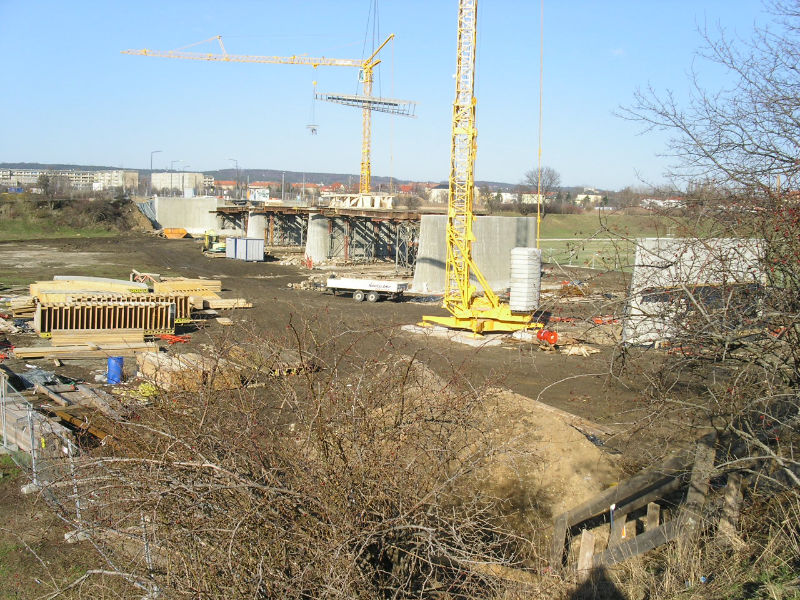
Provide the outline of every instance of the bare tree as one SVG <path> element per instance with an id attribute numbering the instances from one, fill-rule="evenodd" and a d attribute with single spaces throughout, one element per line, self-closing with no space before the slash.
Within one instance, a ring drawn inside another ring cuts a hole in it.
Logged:
<path id="1" fill-rule="evenodd" d="M 524 184 L 530 187 L 533 193 L 540 193 L 545 197 L 558 190 L 561 184 L 561 177 L 559 172 L 554 168 L 544 165 L 541 169 L 541 189 L 539 186 L 540 181 L 539 176 L 539 172 L 536 168 L 525 173 L 524 180 Z"/>
<path id="2" fill-rule="evenodd" d="M 707 90 L 697 73 L 691 75 L 693 92 L 688 102 L 682 105 L 670 91 L 658 92 L 652 87 L 637 92 L 633 105 L 620 109 L 621 116 L 670 133 L 669 154 L 674 160 L 669 174 L 688 200 L 686 217 L 675 220 L 677 239 L 647 258 L 651 268 L 668 270 L 695 263 L 667 284 L 663 281 L 638 289 L 638 301 L 666 339 L 666 351 L 645 350 L 642 360 L 629 361 L 660 419 L 674 421 L 674 428 L 714 428 L 720 435 L 723 450 L 716 472 L 738 471 L 749 481 L 754 493 L 748 520 L 759 525 L 746 538 L 754 557 L 763 552 L 796 565 L 800 559 L 800 533 L 796 524 L 786 526 L 800 505 L 800 462 L 796 450 L 800 437 L 800 212 L 794 195 L 800 180 L 800 118 L 800 2 L 770 4 L 775 19 L 771 27 L 756 29 L 750 42 L 739 42 L 721 32 L 701 31 L 705 43 L 699 57 L 727 70 L 734 84 L 723 90 Z M 774 576 L 769 566 L 761 563 L 748 567 L 765 569 L 763 577 Z M 734 570 L 728 577 L 748 576 Z M 639 353 L 628 348 L 628 359 Z"/>

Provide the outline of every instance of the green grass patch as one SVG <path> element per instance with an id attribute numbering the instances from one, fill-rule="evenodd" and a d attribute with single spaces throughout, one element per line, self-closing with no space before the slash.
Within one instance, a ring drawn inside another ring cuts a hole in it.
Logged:
<path id="1" fill-rule="evenodd" d="M 654 215 L 639 215 L 605 214 L 596 214 L 566 215 L 547 214 L 542 221 L 540 234 L 542 238 L 584 238 L 592 236 L 608 237 L 613 236 L 630 238 L 643 237 L 656 237 L 670 235 L 677 231 L 683 222 L 678 220 Z"/>
<path id="2" fill-rule="evenodd" d="M 119 233 L 100 227 L 86 228 L 78 228 L 60 225 L 45 220 L 33 219 L 19 219 L 7 220 L 3 219 L 0 223 L 0 241 L 11 241 L 41 239 L 83 237 L 91 238 L 102 237 L 111 237 Z"/>

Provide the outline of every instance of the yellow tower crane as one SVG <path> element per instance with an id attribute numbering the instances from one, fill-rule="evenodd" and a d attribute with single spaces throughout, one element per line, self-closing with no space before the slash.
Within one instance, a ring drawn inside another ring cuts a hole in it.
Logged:
<path id="1" fill-rule="evenodd" d="M 220 35 L 175 50 L 165 51 L 146 49 L 122 50 L 123 54 L 182 59 L 226 62 L 306 65 L 316 68 L 320 66 L 354 67 L 361 69 L 359 78 L 362 85 L 362 96 L 348 95 L 315 94 L 319 99 L 362 108 L 362 143 L 359 194 L 369 194 L 371 190 L 371 112 L 376 111 L 413 117 L 415 102 L 372 97 L 373 70 L 381 62 L 377 55 L 395 35 L 391 33 L 378 48 L 366 59 L 313 58 L 302 55 L 288 57 L 228 54 Z M 218 41 L 221 53 L 185 52 L 186 48 L 214 41 Z"/>
<path id="2" fill-rule="evenodd" d="M 474 214 L 473 210 L 474 190 L 474 167 L 477 144 L 476 113 L 476 100 L 474 96 L 474 84 L 476 41 L 477 0 L 459 0 L 456 91 L 453 109 L 446 244 L 447 248 L 445 287 L 443 306 L 452 316 L 423 316 L 423 325 L 440 324 L 451 328 L 468 329 L 477 334 L 494 331 L 512 331 L 543 326 L 533 322 L 531 314 L 512 313 L 509 305 L 501 302 L 473 260 L 472 253 Z M 470 282 L 472 273 L 484 291 L 484 296 L 476 296 L 476 287 Z"/>

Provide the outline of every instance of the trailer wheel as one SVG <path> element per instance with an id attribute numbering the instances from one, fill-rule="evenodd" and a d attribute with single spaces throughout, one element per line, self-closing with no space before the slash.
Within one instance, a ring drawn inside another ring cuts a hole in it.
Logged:
<path id="1" fill-rule="evenodd" d="M 357 302 L 361 302 L 365 299 L 365 295 L 363 291 L 361 290 L 357 290 L 353 292 L 353 300 Z"/>
<path id="2" fill-rule="evenodd" d="M 372 302 L 377 302 L 379 298 L 379 294 L 375 291 L 371 291 L 367 293 L 366 297 L 367 301 Z"/>

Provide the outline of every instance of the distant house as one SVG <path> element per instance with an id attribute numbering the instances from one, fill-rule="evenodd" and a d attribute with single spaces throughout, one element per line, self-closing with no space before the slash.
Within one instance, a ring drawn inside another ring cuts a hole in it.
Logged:
<path id="1" fill-rule="evenodd" d="M 574 200 L 576 204 L 580 205 L 581 204 L 598 205 L 602 203 L 603 196 L 599 194 L 589 193 L 577 193 Z"/>
<path id="2" fill-rule="evenodd" d="M 641 201 L 641 206 L 650 209 L 659 209 L 680 208 L 684 206 L 684 199 L 672 197 L 674 198 L 646 198 Z"/>

